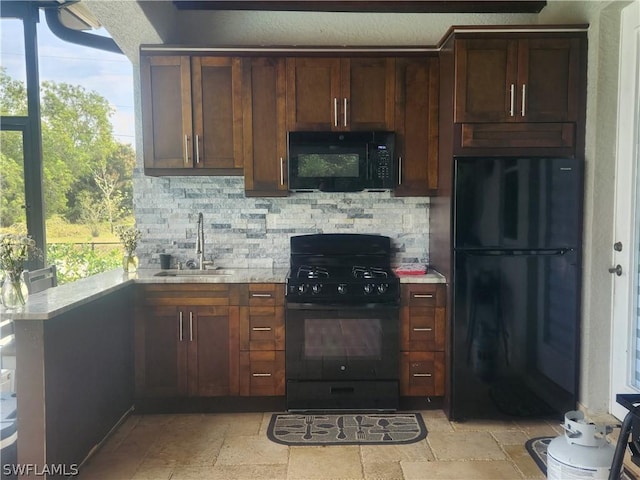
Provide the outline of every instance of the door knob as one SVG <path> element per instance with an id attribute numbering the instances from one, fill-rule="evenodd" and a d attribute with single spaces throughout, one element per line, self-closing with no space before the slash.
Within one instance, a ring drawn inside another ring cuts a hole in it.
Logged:
<path id="1" fill-rule="evenodd" d="M 614 273 L 618 276 L 621 276 L 622 274 L 622 268 L 619 264 L 614 267 L 611 267 L 608 269 L 609 273 Z"/>
<path id="2" fill-rule="evenodd" d="M 619 252 L 623 250 L 622 249 L 623 247 L 621 242 L 616 242 L 613 247 L 615 251 Z"/>

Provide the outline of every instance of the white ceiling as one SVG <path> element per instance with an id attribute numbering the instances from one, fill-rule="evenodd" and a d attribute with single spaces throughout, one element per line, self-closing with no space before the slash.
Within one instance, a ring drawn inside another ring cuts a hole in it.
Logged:
<path id="1" fill-rule="evenodd" d="M 437 44 L 451 25 L 494 25 L 556 23 L 587 23 L 590 9 L 600 9 L 605 2 L 591 1 L 570 1 L 550 0 L 540 14 L 433 14 L 300 12 L 246 11 L 193 11 L 177 10 L 171 1 L 99 0 L 82 0 L 103 25 L 130 60 L 137 65 L 140 44 L 155 44 L 205 46 L 304 46 L 308 45 L 329 46 L 428 46 Z"/>

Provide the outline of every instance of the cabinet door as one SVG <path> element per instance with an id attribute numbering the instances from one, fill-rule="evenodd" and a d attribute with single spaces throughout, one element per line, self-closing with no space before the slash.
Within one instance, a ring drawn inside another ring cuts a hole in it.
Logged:
<path id="1" fill-rule="evenodd" d="M 544 38 L 538 39 L 519 40 L 519 51 L 518 70 L 517 114 L 520 121 L 535 122 L 572 122 L 578 120 L 578 106 L 581 93 L 580 54 L 581 56 L 580 40 L 576 38 Z"/>
<path id="2" fill-rule="evenodd" d="M 512 121 L 516 114 L 517 45 L 517 41 L 505 39 L 463 39 L 455 41 L 455 114 L 454 119 L 456 123 L 479 122 L 501 122 Z"/>
<path id="3" fill-rule="evenodd" d="M 325 131 L 342 129 L 339 119 L 341 104 L 340 77 L 340 58 L 288 58 L 286 62 L 287 78 L 287 130 L 292 131 Z"/>
<path id="4" fill-rule="evenodd" d="M 240 395 L 245 396 L 277 396 L 285 394 L 285 355 L 284 351 L 243 351 L 240 356 Z"/>
<path id="5" fill-rule="evenodd" d="M 288 195 L 286 159 L 287 155 L 286 120 L 286 89 L 285 60 L 281 58 L 248 58 L 243 60 L 243 112 L 245 192 L 247 196 L 283 196 Z"/>
<path id="6" fill-rule="evenodd" d="M 416 59 L 398 59 L 396 69 L 396 154 L 398 158 L 398 185 L 394 191 L 395 196 L 409 196 L 432 195 L 438 192 L 438 153 L 439 61 L 437 57 Z"/>
<path id="7" fill-rule="evenodd" d="M 442 396 L 445 392 L 445 361 L 443 352 L 401 352 L 400 367 L 400 394 L 404 396 Z"/>
<path id="8" fill-rule="evenodd" d="M 193 152 L 195 168 L 241 169 L 243 165 L 242 106 L 242 82 L 241 59 L 228 57 L 192 57 L 192 81 L 194 125 Z"/>
<path id="9" fill-rule="evenodd" d="M 142 56 L 140 69 L 143 124 L 144 167 L 149 168 L 184 168 L 193 166 L 192 141 L 192 113 L 190 63 L 188 56 Z"/>
<path id="10" fill-rule="evenodd" d="M 135 372 L 136 396 L 141 397 L 172 396 L 187 395 L 187 360 L 188 340 L 185 336 L 185 319 L 178 307 L 169 306 L 167 307 L 145 307 L 143 312 L 140 308 L 136 315 L 135 346 L 136 368 Z"/>
<path id="11" fill-rule="evenodd" d="M 239 391 L 238 307 L 214 306 L 192 308 L 185 316 L 187 324 L 186 338 L 189 342 L 188 373 L 189 396 L 222 396 L 237 395 Z"/>
<path id="12" fill-rule="evenodd" d="M 394 130 L 395 74 L 395 59 L 389 58 L 353 58 L 341 60 L 341 95 L 338 100 L 338 129 L 354 131 L 371 130 Z"/>

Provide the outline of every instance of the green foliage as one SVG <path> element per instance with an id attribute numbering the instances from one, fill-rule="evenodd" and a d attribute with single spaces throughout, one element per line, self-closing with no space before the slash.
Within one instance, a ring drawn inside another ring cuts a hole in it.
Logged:
<path id="1" fill-rule="evenodd" d="M 4 154 L 4 152 L 0 152 L 0 190 L 1 194 L 0 199 L 0 227 L 6 227 L 25 220 L 24 219 L 25 212 L 23 206 L 25 202 L 24 195 L 24 184 L 22 168 L 15 161 Z"/>
<path id="2" fill-rule="evenodd" d="M 106 99 L 97 93 L 85 90 L 82 86 L 51 82 L 43 82 L 41 86 L 41 105 L 43 160 L 43 181 L 46 219 L 56 215 L 63 215 L 72 222 L 84 222 L 89 216 L 94 223 L 107 220 L 112 224 L 132 213 L 132 175 L 135 164 L 135 153 L 131 146 L 118 143 L 113 136 L 113 128 L 110 122 L 113 109 Z M 3 131 L 2 160 L 2 200 L 0 215 L 2 227 L 17 221 L 16 210 L 20 198 L 24 198 L 24 186 L 14 178 L 23 161 L 21 135 L 5 136 Z M 0 98 L 3 115 L 26 115 L 26 89 L 23 84 L 7 75 L 4 69 L 0 69 Z"/>
<path id="3" fill-rule="evenodd" d="M 0 67 L 0 114 L 10 116 L 27 116 L 27 93 L 25 85 L 21 82 L 13 79 L 7 74 L 5 67 Z"/>
<path id="4" fill-rule="evenodd" d="M 47 248 L 47 258 L 49 263 L 56 263 L 59 284 L 67 283 L 122 266 L 123 251 L 119 244 L 104 246 L 95 246 L 87 243 L 83 244 L 60 243 L 58 244 L 49 244 Z"/>

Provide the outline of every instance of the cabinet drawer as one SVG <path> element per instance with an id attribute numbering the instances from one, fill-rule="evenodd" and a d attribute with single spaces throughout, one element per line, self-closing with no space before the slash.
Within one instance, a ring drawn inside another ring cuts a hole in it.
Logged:
<path id="1" fill-rule="evenodd" d="M 259 284 L 249 284 L 249 306 L 253 307 L 268 306 L 280 306 L 284 305 L 284 284 Z"/>
<path id="2" fill-rule="evenodd" d="M 445 387 L 445 361 L 443 352 L 402 352 L 400 363 L 400 394 L 406 396 L 440 396 L 444 395 Z"/>
<path id="3" fill-rule="evenodd" d="M 401 306 L 422 307 L 426 307 L 445 306 L 446 302 L 446 286 L 439 284 L 403 284 L 401 287 Z"/>
<path id="4" fill-rule="evenodd" d="M 445 341 L 445 307 L 403 307 L 401 310 L 401 350 L 406 351 L 444 351 Z"/>
<path id="5" fill-rule="evenodd" d="M 263 306 L 265 307 L 240 307 L 240 350 L 262 351 L 269 350 L 284 350 L 285 339 L 284 338 L 284 307 Z"/>
<path id="6" fill-rule="evenodd" d="M 247 396 L 273 396 L 285 394 L 285 360 L 284 351 L 266 351 L 262 352 L 240 352 L 240 395 Z"/>

